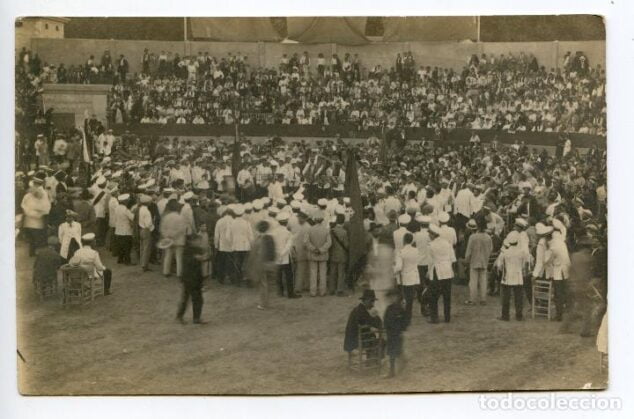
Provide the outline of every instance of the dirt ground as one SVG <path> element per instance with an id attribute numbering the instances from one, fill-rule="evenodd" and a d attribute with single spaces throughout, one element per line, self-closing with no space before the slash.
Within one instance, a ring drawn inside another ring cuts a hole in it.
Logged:
<path id="1" fill-rule="evenodd" d="M 358 302 L 358 296 L 289 299 L 272 296 L 272 309 L 264 312 L 257 310 L 257 290 L 210 283 L 204 294 L 203 318 L 210 322 L 205 325 L 192 325 L 190 308 L 187 325 L 178 324 L 174 318 L 181 287 L 175 278 L 164 279 L 156 265 L 154 271 L 142 274 L 139 267 L 121 267 L 101 250 L 103 262 L 113 269 L 113 295 L 96 299 L 90 306 L 63 308 L 58 297 L 42 302 L 35 295 L 31 282 L 31 262 L 20 242 L 17 249 L 17 290 L 18 348 L 27 362 L 18 361 L 20 392 L 27 395 L 233 394 L 372 393 L 458 391 L 580 389 L 589 382 L 594 389 L 607 387 L 607 373 L 599 373 L 599 358 L 594 339 L 558 333 L 559 323 L 542 320 L 501 322 L 497 320 L 500 310 L 499 298 L 490 297 L 488 306 L 464 306 L 468 287 L 453 286 L 452 323 L 432 325 L 417 315 L 405 335 L 406 367 L 396 379 L 386 379 L 376 375 L 352 373 L 347 370 L 347 355 L 342 349 L 345 324 L 349 312 Z"/>

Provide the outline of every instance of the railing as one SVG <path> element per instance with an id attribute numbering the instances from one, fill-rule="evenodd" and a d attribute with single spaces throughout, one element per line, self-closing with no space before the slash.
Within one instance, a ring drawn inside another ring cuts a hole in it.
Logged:
<path id="1" fill-rule="evenodd" d="M 374 136 L 383 138 L 381 127 L 372 127 L 364 130 L 353 124 L 343 125 L 311 125 L 249 124 L 240 126 L 240 132 L 245 136 L 264 137 L 276 136 L 285 137 L 316 137 L 333 138 L 338 134 L 343 138 L 355 138 L 364 139 Z M 127 131 L 142 136 L 167 136 L 172 137 L 195 136 L 206 137 L 229 136 L 235 135 L 235 125 L 183 124 L 116 124 L 111 126 L 117 136 Z M 475 130 L 482 142 L 489 142 L 496 138 L 498 142 L 511 144 L 517 141 L 536 146 L 554 146 L 561 141 L 562 133 L 554 132 L 521 132 L 511 133 L 503 131 L 487 130 Z M 465 129 L 442 130 L 438 132 L 429 128 L 405 128 L 406 138 L 410 140 L 427 140 L 447 142 L 469 142 L 473 130 Z M 606 138 L 598 135 L 571 133 L 567 134 L 575 147 L 606 146 Z M 388 136 L 396 134 L 392 132 Z"/>

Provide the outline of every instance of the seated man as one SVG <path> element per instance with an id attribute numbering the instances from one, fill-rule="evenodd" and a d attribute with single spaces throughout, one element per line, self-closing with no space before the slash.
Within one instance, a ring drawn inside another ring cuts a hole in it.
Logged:
<path id="1" fill-rule="evenodd" d="M 374 328 L 378 329 L 382 327 L 382 322 L 376 311 L 373 307 L 376 300 L 375 291 L 366 288 L 360 298 L 361 303 L 351 311 L 346 327 L 344 345 L 344 350 L 349 354 L 349 366 L 352 359 L 352 351 L 358 348 L 359 344 L 359 331 L 365 332 Z M 361 348 L 362 351 L 367 348 Z"/>
<path id="2" fill-rule="evenodd" d="M 57 270 L 64 264 L 64 260 L 56 249 L 59 242 L 55 236 L 50 236 L 48 239 L 48 246 L 40 249 L 36 250 L 36 257 L 33 270 L 33 281 L 36 287 L 41 287 L 57 281 Z"/>
<path id="3" fill-rule="evenodd" d="M 112 274 L 110 269 L 106 268 L 102 263 L 98 252 L 92 248 L 95 238 L 95 233 L 88 233 L 81 236 L 82 248 L 77 250 L 69 263 L 72 265 L 79 265 L 88 270 L 91 275 L 102 277 L 104 281 L 104 295 L 111 295 L 110 288 Z"/>

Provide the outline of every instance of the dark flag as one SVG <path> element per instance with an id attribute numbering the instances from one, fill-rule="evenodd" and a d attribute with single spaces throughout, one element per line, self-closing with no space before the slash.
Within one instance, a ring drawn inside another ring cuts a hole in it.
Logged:
<path id="1" fill-rule="evenodd" d="M 237 176 L 241 168 L 240 142 L 239 141 L 239 125 L 236 120 L 235 129 L 235 136 L 233 145 L 232 162 L 232 175 L 235 181 L 237 180 Z"/>
<path id="2" fill-rule="evenodd" d="M 352 208 L 354 213 L 350 220 L 348 228 L 349 240 L 349 260 L 350 274 L 352 281 L 355 281 L 363 266 L 366 255 L 366 233 L 363 226 L 363 206 L 358 176 L 356 156 L 351 149 L 348 153 L 345 176 L 345 193 L 350 199 Z"/>
<path id="3" fill-rule="evenodd" d="M 89 143 L 89 132 L 87 131 L 88 127 L 87 123 L 87 119 L 84 119 L 84 123 L 83 126 L 77 126 L 77 130 L 82 134 L 81 143 L 81 153 L 82 157 L 79 165 L 80 179 L 81 179 L 79 183 L 82 185 L 89 186 L 92 175 L 92 153 L 91 146 Z"/>
<path id="4" fill-rule="evenodd" d="M 381 163 L 381 164 L 386 165 L 388 164 L 388 148 L 386 132 L 385 126 L 384 125 L 381 129 L 382 136 L 379 151 L 379 159 Z"/>

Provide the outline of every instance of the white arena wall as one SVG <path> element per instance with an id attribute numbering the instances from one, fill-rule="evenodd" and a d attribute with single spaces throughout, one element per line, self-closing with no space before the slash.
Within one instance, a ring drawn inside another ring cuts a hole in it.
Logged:
<path id="1" fill-rule="evenodd" d="M 359 54 L 363 68 L 380 64 L 385 67 L 393 66 L 397 52 L 412 51 L 417 64 L 460 69 L 471 54 L 518 54 L 522 52 L 535 54 L 539 63 L 548 69 L 561 67 L 565 52 L 584 51 L 592 66 L 599 64 L 605 68 L 605 41 L 553 42 L 478 42 L 465 41 L 372 43 L 360 46 L 349 46 L 333 44 L 304 44 L 236 42 L 185 42 L 73 39 L 44 39 L 36 38 L 31 40 L 30 46 L 33 52 L 38 53 L 43 62 L 58 65 L 84 64 L 91 54 L 98 59 L 105 49 L 109 49 L 114 59 L 122 53 L 127 57 L 132 73 L 140 71 L 142 56 L 145 48 L 157 54 L 164 50 L 182 55 L 195 55 L 200 51 L 208 51 L 210 55 L 217 57 L 226 57 L 229 52 L 246 54 L 252 66 L 276 67 L 284 53 L 290 54 L 308 51 L 312 58 L 316 59 L 318 53 L 323 53 L 327 57 L 334 53 L 342 56 L 346 53 Z"/>

